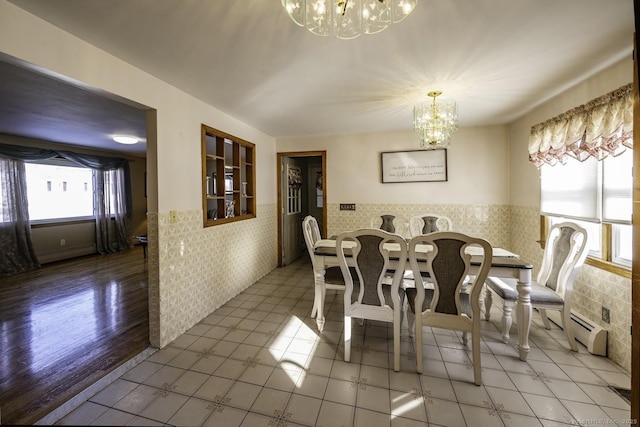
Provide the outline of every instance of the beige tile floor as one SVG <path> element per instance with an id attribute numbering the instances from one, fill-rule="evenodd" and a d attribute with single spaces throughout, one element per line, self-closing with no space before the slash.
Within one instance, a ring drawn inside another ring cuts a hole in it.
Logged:
<path id="1" fill-rule="evenodd" d="M 404 328 L 402 338 L 401 373 L 392 370 L 392 329 L 385 323 L 367 321 L 363 327 L 355 321 L 351 363 L 343 362 L 342 323 L 342 294 L 329 290 L 326 304 L 327 322 L 323 334 L 318 333 L 314 319 L 309 317 L 313 299 L 313 280 L 311 266 L 306 259 L 275 270 L 197 324 L 165 348 L 152 352 L 103 388 L 89 390 L 75 409 L 54 422 L 65 425 L 320 426 L 547 426 L 605 424 L 616 420 L 622 424 L 630 415 L 630 405 L 607 385 L 629 388 L 631 379 L 621 368 L 606 358 L 590 355 L 582 345 L 578 353 L 570 352 L 560 329 L 544 330 L 536 316 L 530 337 L 532 347 L 527 363 L 518 359 L 515 344 L 517 339 L 515 326 L 511 345 L 502 344 L 496 325 L 500 319 L 500 308 L 492 308 L 492 321 L 482 321 L 482 386 L 474 386 L 470 349 L 463 346 L 460 333 L 424 328 L 424 373 L 416 374 L 413 341 Z"/>

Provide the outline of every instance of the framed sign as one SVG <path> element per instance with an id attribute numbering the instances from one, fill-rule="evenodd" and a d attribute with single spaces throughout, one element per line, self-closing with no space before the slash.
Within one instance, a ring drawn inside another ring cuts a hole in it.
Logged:
<path id="1" fill-rule="evenodd" d="M 381 161 L 382 183 L 423 182 L 430 182 L 447 181 L 447 149 L 438 149 L 436 150 L 425 150 L 386 152 L 381 152 Z"/>

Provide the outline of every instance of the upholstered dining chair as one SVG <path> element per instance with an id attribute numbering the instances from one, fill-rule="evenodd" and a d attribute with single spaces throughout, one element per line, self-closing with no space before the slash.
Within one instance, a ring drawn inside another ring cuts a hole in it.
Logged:
<path id="1" fill-rule="evenodd" d="M 409 222 L 405 216 L 389 213 L 384 213 L 382 214 L 371 217 L 370 223 L 370 227 L 373 228 L 381 229 L 388 232 L 398 234 L 404 237 L 409 237 Z"/>
<path id="2" fill-rule="evenodd" d="M 562 326 L 570 347 L 574 351 L 578 351 L 570 319 L 573 287 L 574 280 L 584 262 L 588 252 L 587 247 L 588 234 L 584 228 L 572 222 L 564 222 L 555 224 L 551 227 L 546 241 L 541 265 L 536 281 L 532 281 L 530 297 L 532 307 L 538 309 L 546 329 L 550 329 L 550 324 L 545 310 L 557 310 L 561 311 Z M 492 295 L 498 295 L 503 302 L 502 327 L 502 339 L 506 344 L 509 340 L 509 334 L 512 323 L 512 307 L 518 301 L 517 280 L 504 278 L 488 277 L 486 281 L 485 294 L 485 318 L 489 321 L 492 302 Z"/>
<path id="3" fill-rule="evenodd" d="M 344 308 L 344 361 L 350 362 L 352 318 L 368 319 L 393 323 L 394 371 L 400 371 L 400 330 L 402 318 L 401 314 L 404 300 L 404 291 L 401 285 L 407 257 L 407 242 L 402 236 L 377 229 L 362 229 L 339 234 L 336 241 L 338 260 L 345 281 Z M 393 250 L 397 263 L 392 273 L 389 267 L 390 251 L 388 244 L 395 244 Z M 343 245 L 344 241 L 354 241 L 354 246 Z M 349 268 L 348 257 L 352 261 L 353 269 Z M 359 289 L 354 288 L 355 281 L 359 282 Z"/>
<path id="4" fill-rule="evenodd" d="M 409 327 L 415 326 L 414 334 L 418 373 L 422 373 L 423 366 L 422 347 L 422 327 L 428 326 L 463 332 L 463 345 L 468 346 L 468 333 L 472 334 L 472 354 L 475 385 L 481 385 L 480 327 L 481 315 L 479 297 L 491 265 L 493 249 L 486 240 L 469 236 L 461 233 L 444 231 L 415 236 L 410 240 L 408 248 L 408 257 L 415 281 L 415 287 L 405 289 L 409 309 L 407 313 Z M 471 262 L 471 255 L 465 252 L 466 248 L 472 245 L 479 246 L 482 250 L 479 260 L 480 266 L 468 285 L 467 283 Z M 426 270 L 429 274 L 429 283 L 425 283 L 422 274 Z M 426 245 L 432 249 L 426 252 L 422 249 Z"/>
<path id="5" fill-rule="evenodd" d="M 315 245 L 321 238 L 319 227 L 316 218 L 312 216 L 306 216 L 302 224 L 304 237 L 306 245 L 312 264 L 314 272 L 314 278 L 315 294 L 311 317 L 323 316 L 319 311 L 324 305 L 326 290 L 344 291 L 345 285 L 342 273 L 339 266 L 330 267 L 325 269 L 316 259 L 315 252 Z M 324 324 L 318 324 L 321 333 Z M 324 280 L 319 276 L 324 274 Z"/>
<path id="6" fill-rule="evenodd" d="M 422 234 L 426 234 L 437 231 L 453 231 L 453 227 L 451 219 L 445 216 L 431 213 L 425 213 L 413 216 L 409 220 L 409 226 L 410 236 L 413 237 Z"/>

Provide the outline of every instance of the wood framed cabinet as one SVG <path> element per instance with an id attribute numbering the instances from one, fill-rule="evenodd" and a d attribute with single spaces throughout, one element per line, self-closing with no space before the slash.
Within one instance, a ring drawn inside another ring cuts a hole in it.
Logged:
<path id="1" fill-rule="evenodd" d="M 255 186 L 255 145 L 234 136 L 210 127 L 203 124 L 201 129 L 202 145 L 202 174 L 203 222 L 205 227 L 242 220 L 255 217 L 256 209 Z"/>

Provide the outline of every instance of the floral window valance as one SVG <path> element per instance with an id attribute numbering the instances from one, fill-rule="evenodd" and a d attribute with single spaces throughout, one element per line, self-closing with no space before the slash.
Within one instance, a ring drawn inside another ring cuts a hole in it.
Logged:
<path id="1" fill-rule="evenodd" d="M 582 162 L 591 156 L 601 160 L 610 155 L 617 156 L 629 148 L 633 148 L 633 87 L 631 83 L 614 91 L 544 122 L 532 126 L 529 142 L 529 160 L 538 167 L 547 164 L 553 165 L 559 162 L 564 164 L 569 156 Z"/>

